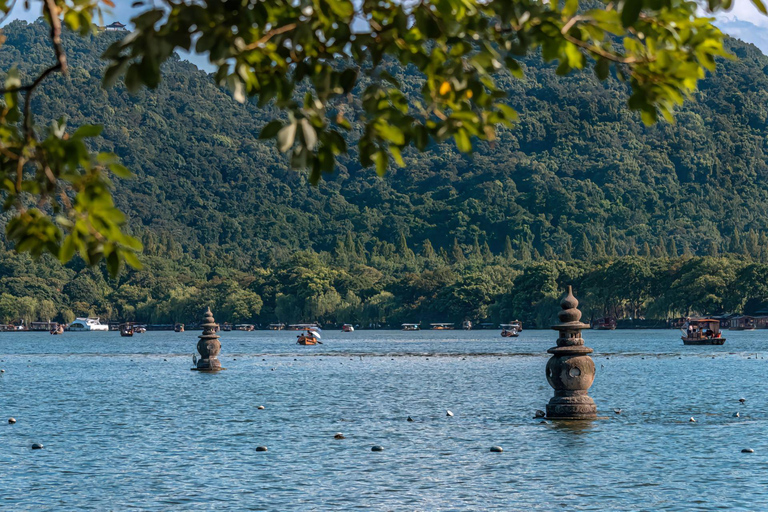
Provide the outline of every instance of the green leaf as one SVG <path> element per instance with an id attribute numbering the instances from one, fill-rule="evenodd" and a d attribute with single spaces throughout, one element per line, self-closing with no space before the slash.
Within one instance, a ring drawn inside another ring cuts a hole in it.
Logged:
<path id="1" fill-rule="evenodd" d="M 268 123 L 260 132 L 259 139 L 269 139 L 275 137 L 281 129 L 283 125 L 281 121 L 274 120 Z"/>
<path id="2" fill-rule="evenodd" d="M 623 27 L 628 27 L 634 24 L 638 19 L 643 6 L 643 0 L 624 0 L 624 6 L 621 13 L 621 19 Z"/>
<path id="3" fill-rule="evenodd" d="M 383 151 L 378 151 L 373 155 L 373 159 L 376 165 L 376 172 L 379 176 L 383 176 L 387 173 L 388 163 L 388 154 Z"/>
<path id="4" fill-rule="evenodd" d="M 127 179 L 134 177 L 130 170 L 126 167 L 118 163 L 112 163 L 107 166 L 115 175 L 121 178 Z"/>
<path id="5" fill-rule="evenodd" d="M 99 136 L 103 130 L 103 126 L 99 125 L 82 125 L 73 133 L 72 138 L 77 139 L 93 137 Z"/>

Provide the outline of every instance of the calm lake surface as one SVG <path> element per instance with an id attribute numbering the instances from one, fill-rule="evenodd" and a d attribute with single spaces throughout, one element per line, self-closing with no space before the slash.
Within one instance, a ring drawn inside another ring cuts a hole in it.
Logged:
<path id="1" fill-rule="evenodd" d="M 768 509 L 768 400 L 766 385 L 768 331 L 726 332 L 727 342 L 723 347 L 684 347 L 676 330 L 588 331 L 583 334 L 597 365 L 597 378 L 590 392 L 605 419 L 580 425 L 543 424 L 531 417 L 553 394 L 545 379 L 546 349 L 555 344 L 556 332 L 525 330 L 518 339 L 502 339 L 497 331 L 443 332 L 360 331 L 349 333 L 325 330 L 322 346 L 302 347 L 295 344 L 296 332 L 222 332 L 222 363 L 228 370 L 215 375 L 189 371 L 198 333 L 149 332 L 124 339 L 117 333 L 0 333 L 0 463 L 0 510 L 17 510 L 755 510 Z M 503 446 L 504 453 L 489 453 L 493 445 Z M 32 443 L 44 443 L 44 450 L 30 450 Z M 383 445 L 384 452 L 370 452 L 373 445 Z M 347 439 L 333 440 L 334 433 L 343 432 Z M 269 452 L 255 452 L 256 446 L 268 446 Z"/>

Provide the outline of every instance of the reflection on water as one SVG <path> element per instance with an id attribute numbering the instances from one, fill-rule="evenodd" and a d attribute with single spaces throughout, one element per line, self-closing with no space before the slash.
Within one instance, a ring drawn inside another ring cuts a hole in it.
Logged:
<path id="1" fill-rule="evenodd" d="M 684 347 L 676 331 L 605 331 L 584 333 L 598 369 L 591 393 L 603 418 L 592 422 L 542 423 L 532 415 L 553 396 L 544 376 L 546 349 L 554 345 L 555 332 L 526 330 L 517 340 L 501 339 L 496 331 L 325 333 L 322 347 L 298 347 L 291 332 L 222 333 L 222 363 L 229 370 L 213 375 L 190 371 L 197 333 L 151 333 L 121 339 L 118 333 L 0 334 L 0 447 L 0 510 L 214 510 L 455 510 L 664 510 L 767 509 L 768 399 L 763 392 L 767 331 L 732 332 L 723 347 Z M 44 450 L 30 450 L 33 442 L 44 443 Z M 503 446 L 504 453 L 489 453 L 493 445 Z M 384 446 L 384 452 L 370 452 L 373 445 Z M 255 446 L 268 446 L 269 452 L 255 452 Z M 747 446 L 756 453 L 741 454 Z M 347 439 L 333 439 L 341 431 Z"/>

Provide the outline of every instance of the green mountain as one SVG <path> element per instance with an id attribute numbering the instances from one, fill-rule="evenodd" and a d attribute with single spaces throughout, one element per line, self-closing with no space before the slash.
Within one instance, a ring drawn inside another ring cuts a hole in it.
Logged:
<path id="1" fill-rule="evenodd" d="M 449 143 L 423 153 L 407 152 L 405 169 L 393 169 L 384 179 L 359 166 L 354 152 L 315 189 L 302 173 L 287 169 L 285 158 L 257 136 L 274 111 L 236 103 L 203 72 L 181 59 L 167 64 L 161 87 L 130 95 L 121 84 L 102 90 L 100 53 L 120 34 L 103 33 L 89 37 L 67 36 L 65 41 L 71 68 L 69 75 L 48 80 L 32 104 L 40 123 L 65 116 L 72 124 L 97 123 L 105 127 L 97 149 L 115 151 L 137 178 L 116 183 L 117 204 L 129 214 L 131 229 L 145 243 L 146 272 L 129 272 L 115 282 L 75 264 L 59 271 L 4 252 L 4 279 L 30 279 L 33 274 L 54 290 L 43 293 L 21 285 L 8 295 L 53 301 L 58 315 L 91 311 L 112 317 L 142 316 L 155 320 L 192 317 L 205 299 L 194 295 L 207 286 L 232 317 L 254 321 L 297 320 L 311 316 L 346 322 L 341 313 L 369 322 L 434 317 L 447 310 L 452 319 L 539 315 L 530 309 L 541 297 L 554 298 L 563 279 L 583 279 L 614 262 L 638 261 L 652 275 L 686 267 L 692 256 L 735 255 L 732 280 L 749 264 L 768 260 L 768 205 L 766 149 L 768 142 L 768 59 L 753 46 L 731 39 L 727 46 L 739 59 L 721 62 L 718 73 L 703 80 L 694 99 L 679 110 L 676 123 L 646 127 L 625 106 L 625 86 L 614 79 L 602 84 L 587 72 L 561 77 L 533 56 L 525 61 L 525 80 L 509 79 L 510 104 L 520 111 L 520 126 L 502 132 L 495 144 L 481 144 L 472 156 L 462 155 Z M 52 59 L 45 24 L 16 21 L 2 28 L 7 40 L 0 50 L 0 70 L 17 64 L 24 75 L 45 67 Z M 650 307 L 650 294 L 638 307 L 661 316 L 687 310 L 684 302 Z M 593 310 L 631 316 L 632 307 L 598 298 Z M 755 296 L 738 295 L 705 307 L 738 309 Z M 404 68 L 391 71 L 416 93 L 419 78 Z M 515 287 L 525 300 L 505 296 Z M 371 300 L 378 313 L 362 314 Z M 305 296 L 321 297 L 310 307 Z M 649 276 L 643 283 L 654 294 Z M 656 261 L 668 261 L 662 271 Z"/>

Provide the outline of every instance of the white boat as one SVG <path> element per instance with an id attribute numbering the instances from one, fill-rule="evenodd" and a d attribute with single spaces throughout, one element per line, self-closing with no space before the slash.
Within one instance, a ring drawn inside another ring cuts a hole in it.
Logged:
<path id="1" fill-rule="evenodd" d="M 98 317 L 96 318 L 78 318 L 70 324 L 67 329 L 69 331 L 109 331 L 109 325 L 101 324 Z"/>

